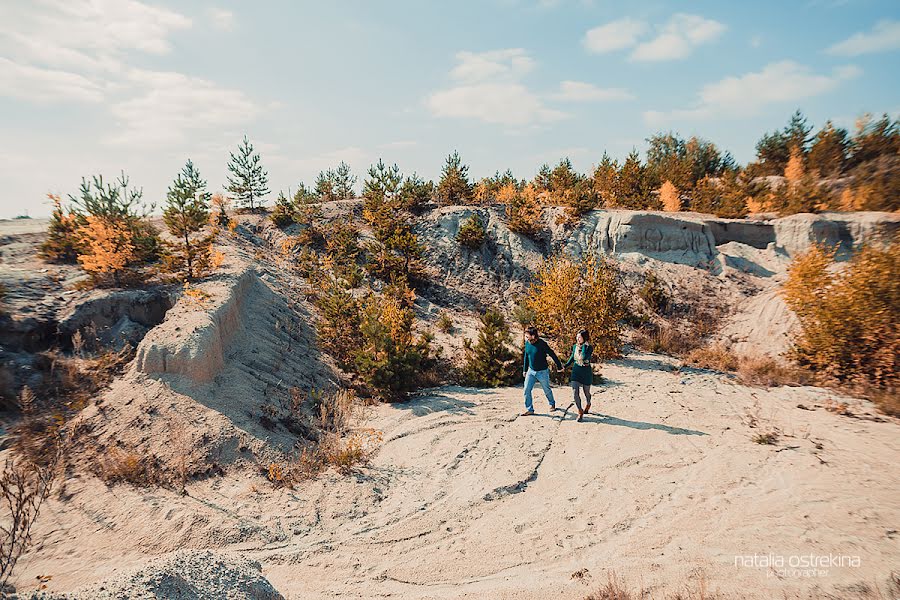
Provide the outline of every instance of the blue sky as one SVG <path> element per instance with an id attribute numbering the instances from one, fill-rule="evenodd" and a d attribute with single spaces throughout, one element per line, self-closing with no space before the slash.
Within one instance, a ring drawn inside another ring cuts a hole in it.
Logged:
<path id="1" fill-rule="evenodd" d="M 274 192 L 312 181 L 318 171 L 346 160 L 361 180 L 368 165 L 380 158 L 435 179 L 447 154 L 457 148 L 476 178 L 509 168 L 519 177 L 531 177 L 541 164 L 569 156 L 579 170 L 586 171 L 607 151 L 620 159 L 657 130 L 702 135 L 747 163 L 762 132 L 783 126 L 794 109 L 801 108 L 817 127 L 828 117 L 849 128 L 861 112 L 900 113 L 900 5 L 894 0 L 818 0 L 738 2 L 620 2 L 579 0 L 385 1 L 289 1 L 177 2 L 153 0 L 0 0 L 0 217 L 47 214 L 46 192 L 75 193 L 81 176 L 99 173 L 111 178 L 123 170 L 145 191 L 145 200 L 161 202 L 170 181 L 190 156 L 214 190 L 224 187 L 228 153 L 246 132 L 261 153 Z"/>

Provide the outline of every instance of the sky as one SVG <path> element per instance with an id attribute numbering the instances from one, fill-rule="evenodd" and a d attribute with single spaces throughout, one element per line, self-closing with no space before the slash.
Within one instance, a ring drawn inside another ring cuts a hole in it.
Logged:
<path id="1" fill-rule="evenodd" d="M 665 131 L 704 137 L 747 163 L 761 134 L 783 126 L 798 107 L 817 128 L 827 119 L 850 129 L 861 113 L 900 115 L 900 3 L 895 0 L 668 1 L 614 2 L 609 0 L 329 1 L 0 0 L 0 218 L 48 215 L 47 193 L 76 194 L 82 177 L 100 174 L 112 180 L 123 170 L 149 203 L 162 204 L 169 184 L 189 157 L 214 191 L 225 188 L 228 155 L 247 134 L 269 172 L 271 193 L 312 184 L 318 172 L 346 160 L 362 183 L 367 167 L 381 158 L 428 179 L 437 179 L 446 156 L 457 149 L 475 179 L 510 168 L 518 178 L 531 178 L 540 166 L 568 156 L 579 171 L 588 172 L 604 152 L 621 159 L 633 149 L 644 152 L 649 135 Z"/>

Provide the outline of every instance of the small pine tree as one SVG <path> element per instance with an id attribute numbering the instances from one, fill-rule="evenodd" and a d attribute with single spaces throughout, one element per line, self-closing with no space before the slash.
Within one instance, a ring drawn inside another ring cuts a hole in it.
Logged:
<path id="1" fill-rule="evenodd" d="M 122 172 L 117 180 L 112 184 L 105 184 L 102 176 L 94 176 L 89 180 L 83 177 L 78 196 L 69 196 L 73 209 L 78 216 L 79 227 L 85 225 L 85 217 L 91 216 L 104 221 L 112 227 L 117 229 L 123 227 L 130 229 L 130 237 L 134 250 L 131 261 L 142 263 L 154 262 L 159 256 L 160 244 L 159 233 L 147 218 L 155 205 L 146 206 L 142 203 L 143 189 L 131 187 L 128 177 Z"/>
<path id="2" fill-rule="evenodd" d="M 225 196 L 219 193 L 211 195 L 210 203 L 212 209 L 210 213 L 210 224 L 215 227 L 231 229 L 234 225 L 232 219 L 228 216 L 229 202 Z"/>
<path id="3" fill-rule="evenodd" d="M 473 193 L 473 186 L 468 177 L 468 166 L 463 164 L 457 150 L 448 156 L 442 171 L 442 176 L 437 189 L 439 199 L 443 205 L 464 205 L 471 201 Z"/>
<path id="4" fill-rule="evenodd" d="M 681 210 L 682 204 L 679 191 L 671 181 L 666 180 L 661 187 L 659 191 L 659 199 L 664 211 L 669 212 L 677 212 Z"/>
<path id="5" fill-rule="evenodd" d="M 521 192 L 517 192 L 512 201 L 506 206 L 507 224 L 508 228 L 513 232 L 533 238 L 537 237 L 542 231 L 543 208 L 538 198 L 538 193 L 533 185 L 526 185 Z"/>
<path id="6" fill-rule="evenodd" d="M 269 217 L 273 224 L 279 228 L 284 228 L 293 223 L 295 215 L 295 207 L 293 201 L 285 195 L 283 191 L 279 191 L 278 197 L 276 199 L 274 207 Z"/>
<path id="7" fill-rule="evenodd" d="M 498 387 L 512 384 L 516 381 L 519 371 L 515 356 L 510 348 L 511 338 L 509 329 L 502 314 L 494 310 L 489 310 L 480 316 L 481 324 L 477 343 L 473 344 L 468 338 L 464 342 L 466 361 L 463 371 L 464 380 L 470 385 L 481 387 Z"/>
<path id="8" fill-rule="evenodd" d="M 361 347 L 356 354 L 356 365 L 357 371 L 378 396 L 384 400 L 401 400 L 422 381 L 423 374 L 432 367 L 430 340 L 426 337 L 415 338 L 412 330 L 414 319 L 412 307 L 415 295 L 404 283 L 387 285 L 381 297 L 371 296 L 366 303 L 361 322 Z"/>
<path id="9" fill-rule="evenodd" d="M 471 250 L 476 250 L 480 249 L 484 242 L 486 237 L 486 231 L 483 222 L 478 214 L 474 214 L 463 222 L 457 232 L 456 239 L 459 244 Z"/>
<path id="10" fill-rule="evenodd" d="M 253 212 L 257 208 L 256 201 L 262 202 L 262 197 L 269 193 L 267 172 L 262 166 L 260 156 L 245 135 L 237 150 L 237 154 L 231 152 L 228 167 L 229 174 L 227 190 L 246 208 Z"/>
<path id="11" fill-rule="evenodd" d="M 337 200 L 343 200 L 355 198 L 355 193 L 354 189 L 357 179 L 356 177 L 352 175 L 351 170 L 348 164 L 342 161 L 334 172 L 334 195 Z"/>
<path id="12" fill-rule="evenodd" d="M 320 202 L 330 202 L 337 199 L 335 188 L 335 172 L 330 169 L 319 173 L 314 185 L 314 192 Z"/>
<path id="13" fill-rule="evenodd" d="M 361 322 L 359 301 L 336 280 L 331 280 L 323 292 L 317 299 L 316 304 L 321 318 L 318 330 L 318 337 L 323 346 L 335 359 L 341 367 L 347 369 L 354 365 L 355 358 L 354 353 L 359 339 Z"/>
<path id="14" fill-rule="evenodd" d="M 617 206 L 634 210 L 645 210 L 649 208 L 656 208 L 652 202 L 646 169 L 641 163 L 637 151 L 633 150 L 628 156 L 622 165 L 617 175 L 615 195 Z"/>
<path id="15" fill-rule="evenodd" d="M 562 202 L 565 206 L 566 216 L 565 220 L 571 223 L 577 222 L 582 216 L 596 208 L 599 202 L 599 199 L 594 188 L 592 180 L 583 177 L 579 175 L 576 183 L 569 189 L 562 192 Z"/>
<path id="16" fill-rule="evenodd" d="M 211 248 L 211 239 L 208 235 L 198 240 L 195 235 L 202 231 L 209 219 L 209 203 L 211 195 L 206 189 L 206 183 L 195 168 L 191 160 L 188 160 L 182 170 L 169 188 L 163 215 L 163 219 L 171 235 L 176 238 L 177 242 L 169 244 L 170 250 L 169 258 L 170 266 L 175 270 L 181 271 L 186 279 L 191 279 L 198 275 L 197 263 L 208 264 L 208 255 Z"/>
<path id="17" fill-rule="evenodd" d="M 593 183 L 595 191 L 603 205 L 607 207 L 612 207 L 616 206 L 615 190 L 616 190 L 616 181 L 618 169 L 618 163 L 610 158 L 608 154 L 604 152 L 601 162 L 595 169 L 593 175 Z"/>
<path id="18" fill-rule="evenodd" d="M 76 264 L 80 246 L 80 242 L 78 234 L 79 223 L 78 215 L 70 208 L 64 209 L 60 196 L 55 194 L 47 194 L 54 206 L 48 227 L 47 238 L 40 246 L 40 256 L 49 262 L 69 264 Z"/>
<path id="19" fill-rule="evenodd" d="M 420 211 L 427 203 L 431 202 L 434 194 L 434 183 L 431 181 L 424 181 L 415 173 L 405 179 L 400 189 L 400 195 L 402 207 L 407 210 L 414 212 Z"/>
<path id="20" fill-rule="evenodd" d="M 293 195 L 293 201 L 296 206 L 301 206 L 301 205 L 314 203 L 318 200 L 314 191 L 309 188 L 302 182 L 298 184 L 297 190 Z"/>
<path id="21" fill-rule="evenodd" d="M 823 177 L 837 177 L 842 174 L 846 166 L 848 158 L 849 140 L 848 132 L 842 128 L 835 128 L 830 119 L 816 135 L 812 143 L 807 159 L 808 168 Z"/>

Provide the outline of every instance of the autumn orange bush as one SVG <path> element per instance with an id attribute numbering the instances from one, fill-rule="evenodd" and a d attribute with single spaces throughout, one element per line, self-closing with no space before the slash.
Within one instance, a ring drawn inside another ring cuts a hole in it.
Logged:
<path id="1" fill-rule="evenodd" d="M 828 378 L 842 382 L 866 384 L 878 389 L 895 392 L 900 388 L 900 296 L 900 242 L 893 241 L 886 245 L 871 244 L 861 249 L 841 268 L 835 264 L 835 250 L 816 245 L 793 261 L 783 291 L 784 299 L 800 320 L 801 331 L 794 341 L 793 355 L 800 364 Z"/>
<path id="2" fill-rule="evenodd" d="M 88 216 L 84 226 L 79 228 L 78 234 L 83 244 L 83 251 L 78 257 L 79 264 L 92 276 L 95 283 L 100 284 L 112 282 L 116 285 L 121 285 L 128 270 L 129 263 L 135 259 L 135 247 L 133 243 L 132 230 L 123 222 L 105 220 L 98 217 Z"/>
<path id="3" fill-rule="evenodd" d="M 626 303 L 624 299 L 620 272 L 613 263 L 593 254 L 585 253 L 578 260 L 561 255 L 547 259 L 537 271 L 534 282 L 527 293 L 525 303 L 534 315 L 535 324 L 543 334 L 547 335 L 558 351 L 567 350 L 577 331 L 584 328 L 589 332 L 594 348 L 594 356 L 600 359 L 620 356 L 622 343 L 622 326 L 620 322 L 626 312 Z"/>
<path id="4" fill-rule="evenodd" d="M 663 207 L 663 210 L 667 212 L 679 212 L 682 208 L 682 204 L 679 191 L 675 185 L 670 181 L 666 180 L 659 189 L 659 199 Z"/>

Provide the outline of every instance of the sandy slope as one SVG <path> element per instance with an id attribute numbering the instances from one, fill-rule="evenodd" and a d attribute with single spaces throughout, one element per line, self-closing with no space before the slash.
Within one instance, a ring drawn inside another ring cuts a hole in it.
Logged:
<path id="1" fill-rule="evenodd" d="M 21 564 L 17 582 L 25 587 L 39 574 L 53 574 L 50 590 L 70 590 L 140 563 L 143 557 L 186 547 L 230 550 L 262 563 L 265 576 L 287 598 L 375 597 L 432 598 L 581 598 L 610 571 L 654 591 L 676 590 L 693 578 L 703 577 L 712 589 L 740 598 L 817 597 L 816 588 L 845 597 L 840 590 L 856 583 L 882 581 L 900 562 L 900 477 L 894 468 L 900 445 L 898 423 L 866 416 L 866 406 L 850 406 L 860 417 L 839 416 L 823 408 L 834 395 L 815 388 L 752 389 L 736 385 L 723 375 L 673 370 L 668 359 L 638 354 L 603 369 L 609 381 L 593 403 L 597 413 L 581 423 L 546 416 L 518 417 L 520 390 L 438 389 L 407 404 L 371 407 L 365 424 L 384 431 L 384 442 L 371 467 L 350 478 L 332 474 L 293 490 L 275 490 L 257 475 L 233 476 L 193 484 L 184 498 L 166 491 L 104 486 L 91 478 L 70 481 L 67 503 L 52 502 L 39 523 L 37 537 L 44 540 Z M 734 567 L 734 555 L 859 555 L 859 567 L 830 568 L 826 576 L 781 578 L 763 568 Z M 776 446 L 754 444 L 750 436 L 777 428 L 782 434 Z M 568 404 L 569 390 L 557 388 L 560 405 Z M 583 580 L 571 576 L 582 567 L 590 572 Z M 748 413 L 760 420 L 756 428 L 748 427 Z M 538 410 L 547 406 L 538 394 Z"/>

